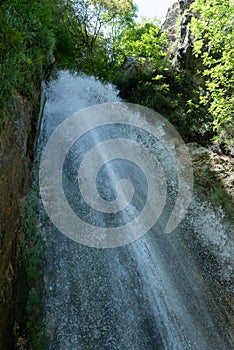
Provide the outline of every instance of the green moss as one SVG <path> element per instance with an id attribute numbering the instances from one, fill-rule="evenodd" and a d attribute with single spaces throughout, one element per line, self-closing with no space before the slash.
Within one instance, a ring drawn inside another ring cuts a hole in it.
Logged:
<path id="1" fill-rule="evenodd" d="M 23 281 L 21 279 L 21 285 L 23 282 L 26 286 L 24 291 L 26 314 L 25 323 L 21 327 L 20 332 L 27 340 L 30 349 L 37 350 L 42 350 L 47 348 L 47 342 L 43 320 L 43 304 L 42 300 L 43 294 L 43 275 L 44 241 L 38 230 L 37 225 L 39 210 L 37 191 L 34 191 L 29 194 L 22 205 L 21 212 L 21 219 L 23 230 L 23 240 L 21 246 L 21 272 L 23 272 L 20 277 Z M 20 319 L 15 321 L 19 324 Z"/>

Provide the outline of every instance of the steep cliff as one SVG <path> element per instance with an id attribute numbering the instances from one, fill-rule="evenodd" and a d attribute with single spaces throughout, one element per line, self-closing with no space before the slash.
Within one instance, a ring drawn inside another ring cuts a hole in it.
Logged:
<path id="1" fill-rule="evenodd" d="M 168 49 L 174 67 L 186 69 L 190 69 L 194 70 L 194 60 L 192 54 L 192 41 L 190 29 L 190 24 L 192 16 L 190 6 L 195 0 L 188 0 L 180 1 L 180 0 L 170 7 L 167 14 L 166 19 L 162 26 L 162 31 L 165 31 L 167 33 L 169 46 Z"/>
<path id="2" fill-rule="evenodd" d="M 26 192 L 29 183 L 29 179 L 34 143 L 37 127 L 37 123 L 40 101 L 40 87 L 37 87 L 31 100 L 19 97 L 18 103 L 12 116 L 8 118 L 4 125 L 0 131 L 0 230 L 0 326 L 0 349 L 5 350 L 10 350 L 13 346 L 13 332 L 16 295 L 16 288 L 17 272 L 19 264 L 19 249 L 22 236 L 20 221 L 20 203 Z"/>

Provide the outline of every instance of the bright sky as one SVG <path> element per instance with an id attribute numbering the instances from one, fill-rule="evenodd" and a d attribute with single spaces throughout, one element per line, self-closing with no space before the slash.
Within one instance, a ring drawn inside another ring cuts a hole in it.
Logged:
<path id="1" fill-rule="evenodd" d="M 143 16 L 149 18 L 156 17 L 162 20 L 164 20 L 168 9 L 173 3 L 177 2 L 177 0 L 135 0 L 133 1 L 137 4 L 139 11 L 139 16 Z"/>

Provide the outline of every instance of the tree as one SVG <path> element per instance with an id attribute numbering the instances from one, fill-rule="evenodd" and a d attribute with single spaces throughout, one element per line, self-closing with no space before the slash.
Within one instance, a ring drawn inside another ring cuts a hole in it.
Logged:
<path id="1" fill-rule="evenodd" d="M 196 15 L 192 19 L 192 31 L 194 38 L 194 51 L 195 57 L 201 57 L 202 59 L 204 68 L 202 72 L 205 79 L 205 86 L 206 90 L 201 97 L 201 102 L 209 106 L 209 110 L 213 118 L 213 127 L 219 140 L 225 138 L 226 145 L 234 142 L 234 120 L 233 116 L 234 110 L 234 97 L 233 93 L 234 77 L 233 73 L 234 69 L 234 34 L 233 30 L 234 20 L 234 0 L 228 0 L 223 1 L 217 0 L 196 0 L 192 7 Z"/>
<path id="2" fill-rule="evenodd" d="M 122 31 L 118 45 L 118 59 L 120 63 L 127 57 L 131 56 L 135 57 L 136 61 L 141 62 L 148 62 L 151 70 L 157 67 L 162 67 L 165 61 L 165 54 L 162 49 L 163 45 L 165 45 L 166 40 L 166 36 L 164 33 L 160 33 L 160 27 L 156 20 L 153 20 L 150 22 L 144 20 L 140 23 L 135 22 L 126 29 Z"/>
<path id="3" fill-rule="evenodd" d="M 29 97 L 31 97 L 33 92 L 33 84 L 43 78 L 45 72 L 52 59 L 55 40 L 53 29 L 53 20 L 56 16 L 57 12 L 57 4 L 64 0 L 43 0 L 39 2 L 34 0 L 10 0 L 1 1 L 0 14 L 0 24 L 1 28 L 0 35 L 0 74 L 1 78 L 0 85 L 0 113 L 3 117 L 6 113 L 2 110 L 13 108 L 19 94 Z"/>
<path id="4" fill-rule="evenodd" d="M 67 19 L 69 23 L 69 30 L 75 41 L 75 44 L 77 51 L 75 59 L 77 64 L 77 67 L 87 73 L 95 74 L 100 77 L 106 77 L 108 69 L 108 63 L 111 64 L 112 60 L 114 44 L 120 32 L 128 23 L 132 22 L 135 15 L 136 8 L 132 1 L 133 0 L 69 0 L 66 2 L 67 12 Z"/>

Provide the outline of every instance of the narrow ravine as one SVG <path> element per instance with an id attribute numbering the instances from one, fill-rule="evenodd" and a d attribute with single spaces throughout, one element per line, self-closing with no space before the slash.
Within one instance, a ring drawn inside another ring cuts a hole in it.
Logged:
<path id="1" fill-rule="evenodd" d="M 173 233 L 168 235 L 163 233 L 162 222 L 154 226 L 146 235 L 134 242 L 117 248 L 101 249 L 93 248 L 74 242 L 58 231 L 50 221 L 45 212 L 41 208 L 41 230 L 46 241 L 45 282 L 44 301 L 45 321 L 50 350 L 152 350 L 162 349 L 169 350 L 231 350 L 234 346 L 229 335 L 228 325 L 213 297 L 192 254 L 183 240 L 184 235 L 192 229 L 197 220 L 186 218 L 186 225 L 179 225 Z M 66 72 L 61 72 L 57 80 L 52 81 L 45 89 L 47 98 L 42 121 L 38 145 L 38 151 L 44 147 L 48 139 L 58 125 L 73 113 L 97 104 L 118 101 L 117 92 L 111 85 L 104 85 L 94 79 L 83 76 L 73 76 Z M 66 177 L 64 183 L 69 187 L 69 177 L 74 170 L 68 160 Z M 118 164 L 112 169 L 116 169 L 116 176 L 122 171 Z M 144 195 L 145 189 L 139 190 L 140 196 Z M 102 134 L 97 134 L 97 139 L 102 138 Z M 141 206 L 140 198 L 137 204 Z M 84 209 L 78 205 L 78 210 Z M 85 214 L 89 218 L 90 212 Z M 217 219 L 213 216 L 212 222 Z"/>

